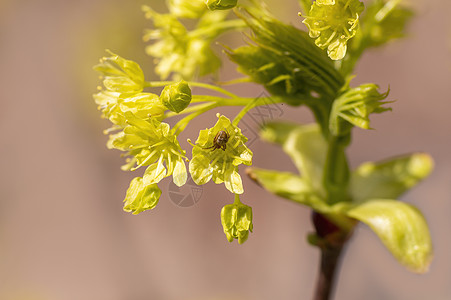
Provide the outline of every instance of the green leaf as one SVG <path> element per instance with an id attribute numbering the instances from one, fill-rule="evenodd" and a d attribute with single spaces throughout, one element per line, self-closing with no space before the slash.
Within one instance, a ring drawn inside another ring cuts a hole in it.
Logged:
<path id="1" fill-rule="evenodd" d="M 427 154 L 421 152 L 412 154 L 380 162 L 367 162 L 359 166 L 351 175 L 350 190 L 353 202 L 358 203 L 366 201 L 370 199 L 379 198 L 383 198 L 396 199 L 409 189 L 416 185 L 420 181 L 429 175 L 433 168 L 433 159 Z"/>
<path id="2" fill-rule="evenodd" d="M 372 199 L 372 200 L 356 206 L 348 211 L 347 215 L 360 221 L 368 225 L 379 237 L 384 244 L 399 262 L 414 272 L 422 273 L 426 272 L 431 261 L 432 257 L 432 246 L 429 232 L 427 224 L 420 211 L 415 207 L 405 203 L 394 200 L 382 199 Z"/>
<path id="3" fill-rule="evenodd" d="M 276 143 L 282 146 L 283 150 L 288 154 L 302 176 L 304 180 L 314 188 L 320 195 L 324 195 L 322 183 L 323 181 L 323 170 L 326 158 L 328 145 L 322 134 L 318 124 L 301 125 L 284 122 L 274 122 L 266 124 L 261 131 L 261 137 L 267 141 Z"/>
<path id="4" fill-rule="evenodd" d="M 273 122 L 267 123 L 261 128 L 260 134 L 260 138 L 268 142 L 275 143 L 281 145 L 285 143 L 289 135 L 295 130 L 299 128 L 299 124 L 288 122 Z"/>
<path id="5" fill-rule="evenodd" d="M 297 168 L 304 178 L 308 182 L 318 191 L 322 191 L 323 170 L 325 163 L 327 152 L 327 143 L 323 136 L 319 127 L 316 124 L 299 126 L 299 128 L 291 133 L 283 145 L 283 149 L 292 159 Z"/>
<path id="6" fill-rule="evenodd" d="M 269 170 L 254 168 L 248 168 L 246 171 L 250 177 L 268 191 L 283 198 L 314 208 L 320 209 L 324 204 L 310 184 L 305 180 L 299 176 L 288 172 L 284 172 L 273 170 Z"/>

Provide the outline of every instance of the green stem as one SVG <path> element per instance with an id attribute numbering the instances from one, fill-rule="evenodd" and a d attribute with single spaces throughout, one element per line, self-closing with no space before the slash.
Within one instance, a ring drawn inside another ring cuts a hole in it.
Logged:
<path id="1" fill-rule="evenodd" d="M 239 194 L 235 194 L 234 203 L 235 204 L 241 204 L 240 197 L 239 199 Z"/>
<path id="2" fill-rule="evenodd" d="M 348 201 L 348 187 L 350 175 L 349 167 L 345 151 L 346 147 L 349 145 L 350 135 L 342 137 L 337 137 L 330 135 L 328 143 L 328 149 L 324 171 L 323 183 L 327 194 L 327 202 L 330 204 L 346 201 Z"/>
<path id="3" fill-rule="evenodd" d="M 217 103 L 209 103 L 206 105 L 197 105 L 196 107 L 200 106 L 204 106 L 202 108 L 198 108 L 198 110 L 185 117 L 178 122 L 174 125 L 173 130 L 176 136 L 182 132 L 186 127 L 189 123 L 192 120 L 202 114 L 216 107 L 217 107 Z"/>
<path id="4" fill-rule="evenodd" d="M 205 83 L 197 82 L 186 82 L 191 86 L 198 87 L 218 92 L 219 93 L 223 94 L 232 98 L 237 98 L 238 96 L 224 89 L 217 86 Z M 172 84 L 177 83 L 177 81 L 149 81 L 144 83 L 144 87 L 160 87 Z"/>
<path id="5" fill-rule="evenodd" d="M 217 107 L 224 106 L 245 106 L 244 108 L 238 115 L 234 120 L 234 125 L 237 125 L 238 123 L 245 114 L 248 111 L 252 108 L 257 106 L 266 105 L 270 102 L 273 103 L 277 103 L 282 102 L 282 99 L 277 97 L 248 98 L 244 98 L 238 97 L 230 99 L 218 97 L 211 96 L 210 98 L 214 98 L 209 103 L 205 103 L 192 106 L 189 107 L 180 113 L 170 112 L 165 115 L 165 119 L 171 117 L 184 114 L 190 114 L 176 123 L 173 128 L 174 134 L 177 135 L 181 133 L 185 129 L 189 122 L 198 116 L 208 111 Z"/>
<path id="6" fill-rule="evenodd" d="M 282 100 L 278 98 L 272 99 L 274 98 L 261 97 L 263 98 L 256 98 L 252 101 L 249 102 L 240 112 L 234 119 L 232 123 L 233 125 L 237 126 L 238 124 L 248 111 L 255 107 L 265 105 L 277 103 L 281 102 Z"/>
<path id="7" fill-rule="evenodd" d="M 207 107 L 210 109 L 214 108 L 216 103 L 212 102 L 214 103 L 206 103 L 190 106 L 179 113 L 173 112 L 172 111 L 165 114 L 165 118 L 167 118 L 180 115 L 187 114 L 199 111 L 203 111 L 203 109 Z"/>

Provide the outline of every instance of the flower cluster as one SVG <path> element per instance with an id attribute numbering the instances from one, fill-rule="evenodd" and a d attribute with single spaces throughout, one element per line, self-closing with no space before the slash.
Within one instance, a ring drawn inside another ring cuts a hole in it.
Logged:
<path id="1" fill-rule="evenodd" d="M 346 54 L 348 40 L 355 36 L 357 29 L 360 15 L 364 9 L 364 4 L 358 0 L 316 0 L 312 5 L 308 14 L 302 22 L 308 26 L 310 38 L 316 38 L 315 42 L 317 46 L 323 49 L 327 48 L 327 52 L 330 58 L 334 60 L 341 60 Z"/>
<path id="2" fill-rule="evenodd" d="M 143 92 L 144 86 L 144 76 L 142 71 L 137 63 L 123 58 L 109 51 L 108 51 L 111 56 L 102 58 L 99 64 L 93 68 L 102 74 L 104 78 L 103 83 L 105 88 L 93 96 L 102 113 L 103 117 L 107 118 L 116 126 L 115 129 L 126 127 L 126 121 L 124 117 L 125 112 L 131 112 L 140 118 L 146 119 L 150 114 L 153 118 L 161 119 L 166 108 L 159 99 L 158 95 L 150 93 Z"/>
<path id="3" fill-rule="evenodd" d="M 221 63 L 219 59 L 210 46 L 213 40 L 224 30 L 221 24 L 225 19 L 227 13 L 221 12 L 210 12 L 204 3 L 199 0 L 195 1 L 179 1 L 171 1 L 170 10 L 178 12 L 175 14 L 162 14 L 158 13 L 147 6 L 143 7 L 146 17 L 153 21 L 154 29 L 145 31 L 144 41 L 155 41 L 145 49 L 148 54 L 156 59 L 157 63 L 155 70 L 158 75 L 163 79 L 168 78 L 172 73 L 175 79 L 191 79 L 197 76 L 203 76 L 214 72 L 220 67 Z M 190 32 L 177 17 L 196 17 L 200 18 L 195 29 Z M 191 9 L 184 10 L 187 6 Z"/>
<path id="4" fill-rule="evenodd" d="M 162 122 L 165 110 L 182 111 L 191 103 L 191 91 L 186 82 L 175 83 L 167 86 L 163 89 L 161 96 L 143 91 L 145 84 L 143 72 L 137 63 L 123 58 L 110 52 L 111 56 L 102 59 L 100 64 L 94 67 L 104 76 L 103 84 L 106 88 L 93 96 L 104 117 L 109 119 L 114 125 L 106 132 L 112 132 L 107 145 L 110 149 L 114 148 L 126 152 L 127 162 L 121 169 L 126 170 L 135 170 L 142 166 L 147 167 L 142 178 L 137 176 L 130 184 L 125 200 L 124 210 L 138 213 L 144 210 L 153 208 L 157 203 L 161 193 L 157 185 L 164 177 L 173 176 L 174 183 L 179 186 L 185 184 L 187 177 L 187 172 L 185 164 L 185 151 L 181 149 L 176 136 L 167 123 Z"/>

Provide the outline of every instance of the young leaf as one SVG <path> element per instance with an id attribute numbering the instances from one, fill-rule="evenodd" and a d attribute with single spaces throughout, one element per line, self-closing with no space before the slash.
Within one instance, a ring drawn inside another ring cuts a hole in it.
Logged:
<path id="1" fill-rule="evenodd" d="M 260 18 L 242 16 L 255 34 L 253 39 L 257 45 L 245 46 L 229 52 L 230 59 L 239 65 L 239 70 L 250 77 L 252 81 L 262 84 L 271 94 L 279 96 L 286 97 L 286 102 L 291 105 L 305 104 L 303 100 L 311 98 L 312 92 L 330 100 L 334 98 L 344 83 L 344 79 L 334 67 L 332 62 L 323 51 L 319 49 L 309 37 L 307 33 L 267 16 Z"/>
<path id="2" fill-rule="evenodd" d="M 416 153 L 381 162 L 367 162 L 359 166 L 351 175 L 350 188 L 350 192 L 354 203 L 358 203 L 377 198 L 383 198 L 396 199 L 423 179 L 429 175 L 433 167 L 433 163 L 432 159 L 428 154 L 422 153 Z"/>
<path id="3" fill-rule="evenodd" d="M 384 244 L 397 260 L 411 270 L 415 272 L 422 273 L 426 272 L 431 261 L 432 257 L 432 246 L 427 223 L 419 210 L 413 206 L 399 201 L 386 199 L 372 199 L 351 209 L 347 213 L 348 216 L 356 219 L 368 225 L 379 237 Z"/>
<path id="4" fill-rule="evenodd" d="M 256 168 L 248 168 L 246 171 L 250 177 L 268 191 L 283 198 L 314 208 L 325 205 L 308 182 L 299 176 L 288 172 L 282 172 L 274 170 L 268 170 Z"/>
<path id="5" fill-rule="evenodd" d="M 329 129 L 333 135 L 338 136 L 348 134 L 352 127 L 355 126 L 365 129 L 370 129 L 370 124 L 369 115 L 372 113 L 381 113 L 392 109 L 381 106 L 391 102 L 387 101 L 383 101 L 388 95 L 389 91 L 380 94 L 377 90 L 378 86 L 374 84 L 363 84 L 358 87 L 349 89 L 337 98 L 333 103 L 329 121 Z"/>
<path id="6" fill-rule="evenodd" d="M 310 125 L 299 126 L 299 128 L 291 133 L 288 137 L 283 146 L 284 151 L 291 157 L 294 163 L 303 177 L 313 186 L 315 190 L 319 191 L 323 190 L 322 182 L 323 178 L 323 170 L 325 163 L 327 151 L 327 143 L 322 134 L 318 125 L 316 124 Z"/>

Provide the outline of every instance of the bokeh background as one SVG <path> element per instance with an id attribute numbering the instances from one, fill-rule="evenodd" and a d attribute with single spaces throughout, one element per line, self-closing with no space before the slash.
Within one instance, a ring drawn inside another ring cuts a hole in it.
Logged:
<path id="1" fill-rule="evenodd" d="M 250 300 L 281 299 L 311 299 L 318 267 L 319 252 L 306 243 L 306 234 L 312 230 L 309 209 L 268 194 L 245 178 L 245 194 L 242 200 L 254 208 L 254 232 L 245 244 L 228 243 L 222 231 L 219 216 L 221 207 L 234 201 L 224 187 L 210 183 L 202 187 L 199 201 L 191 207 L 179 207 L 168 197 L 169 179 L 162 182 L 163 195 L 156 209 L 134 216 L 122 211 L 122 201 L 131 178 L 138 175 L 122 172 L 119 168 L 123 161 L 118 152 L 107 150 L 105 144 L 107 137 L 101 133 L 108 123 L 101 119 L 91 96 L 100 82 L 92 68 L 107 48 L 140 63 L 149 79 L 155 79 L 152 60 L 144 54 L 143 29 L 150 26 L 140 11 L 141 4 L 149 4 L 159 11 L 164 11 L 164 1 L 145 0 L 44 0 L 1 1 L 0 8 L 0 300 L 142 300 L 146 299 L 177 300 L 229 299 Z M 367 160 L 376 160 L 403 153 L 422 151 L 430 152 L 436 161 L 435 173 L 402 199 L 419 207 L 429 223 L 435 250 L 435 257 L 428 273 L 423 275 L 413 274 L 397 263 L 368 227 L 360 226 L 346 250 L 335 300 L 370 300 L 395 299 L 404 300 L 451 300 L 451 137 L 451 3 L 446 0 L 410 1 L 417 11 L 417 17 L 409 28 L 410 36 L 383 49 L 366 53 L 357 68 L 355 83 L 376 82 L 385 90 L 390 84 L 393 111 L 372 117 L 374 131 L 355 130 L 349 157 L 353 167 Z M 292 163 L 278 148 L 256 139 L 252 144 L 255 166 L 294 171 Z M 302 29 L 296 1 L 269 1 L 272 13 Z M 281 112 L 274 116 L 305 123 L 313 119 L 308 111 L 281 106 Z M 198 130 L 215 124 L 214 111 L 191 124 L 183 138 L 196 138 Z M 233 90 L 242 95 L 258 97 L 263 91 L 260 87 L 236 86 Z M 233 78 L 235 66 L 225 65 L 221 71 L 221 78 Z M 232 45 L 242 44 L 244 37 L 233 40 L 227 36 L 222 40 Z M 245 119 L 250 133 L 257 128 L 252 119 Z M 232 116 L 236 110 L 225 110 Z"/>

